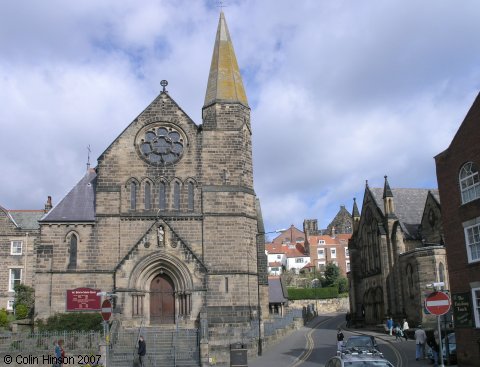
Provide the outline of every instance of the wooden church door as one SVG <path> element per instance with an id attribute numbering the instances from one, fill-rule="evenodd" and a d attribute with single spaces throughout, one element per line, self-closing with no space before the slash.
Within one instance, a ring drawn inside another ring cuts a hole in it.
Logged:
<path id="1" fill-rule="evenodd" d="M 175 309 L 174 286 L 171 278 L 164 274 L 159 274 L 152 280 L 150 288 L 150 321 L 154 324 L 171 324 L 175 322 Z"/>

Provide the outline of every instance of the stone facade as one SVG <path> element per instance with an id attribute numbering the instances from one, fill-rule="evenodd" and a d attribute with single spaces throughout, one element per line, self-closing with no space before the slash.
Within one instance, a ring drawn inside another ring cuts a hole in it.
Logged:
<path id="1" fill-rule="evenodd" d="M 155 326 L 168 327 L 177 324 L 184 327 L 201 328 L 202 364 L 212 358 L 220 364 L 229 362 L 229 344 L 242 341 L 244 330 L 256 322 L 262 328 L 261 318 L 268 315 L 268 286 L 264 231 L 259 202 L 254 193 L 250 112 L 223 12 L 220 17 L 205 101 L 202 124 L 196 125 L 175 102 L 165 88 L 141 114 L 131 122 L 100 156 L 95 169 L 90 169 L 66 197 L 40 221 L 39 241 L 36 245 L 35 264 L 36 318 L 45 318 L 59 312 L 66 312 L 66 290 L 84 287 L 115 293 L 113 317 L 121 321 L 123 327 Z"/>
<path id="2" fill-rule="evenodd" d="M 353 215 L 353 234 L 348 246 L 351 260 L 351 270 L 349 275 L 350 295 L 350 310 L 355 320 L 371 324 L 383 323 L 388 315 L 397 320 L 406 318 L 412 326 L 421 323 L 427 326 L 434 326 L 435 318 L 422 312 L 425 297 L 432 291 L 427 288 L 428 283 L 444 281 L 448 287 L 448 271 L 442 230 L 440 206 L 437 190 L 415 189 L 391 189 L 385 176 L 385 188 L 371 188 L 366 185 L 361 215 L 354 202 Z"/>
<path id="3" fill-rule="evenodd" d="M 13 312 L 14 292 L 15 285 L 21 283 L 33 287 L 34 275 L 35 254 L 34 249 L 38 242 L 40 233 L 39 229 L 38 220 L 46 213 L 42 210 L 8 210 L 0 207 L 0 257 L 1 261 L 0 282 L 0 307 Z"/>
<path id="4" fill-rule="evenodd" d="M 480 166 L 480 131 L 479 127 L 480 119 L 480 96 L 477 97 L 454 137 L 450 145 L 446 150 L 435 157 L 439 191 L 442 202 L 442 214 L 450 278 L 450 286 L 452 298 L 462 297 L 464 301 L 462 305 L 453 310 L 463 309 L 463 314 L 458 314 L 455 320 L 455 327 L 458 364 L 476 366 L 480 358 L 480 311 L 478 307 L 480 298 L 480 258 L 478 250 L 480 246 L 479 234 L 480 212 L 480 183 L 478 170 Z"/>

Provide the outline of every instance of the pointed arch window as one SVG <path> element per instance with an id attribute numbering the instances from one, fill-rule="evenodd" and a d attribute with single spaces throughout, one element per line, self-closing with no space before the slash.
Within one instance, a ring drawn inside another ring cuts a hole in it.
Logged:
<path id="1" fill-rule="evenodd" d="M 174 210 L 179 210 L 180 208 L 180 184 L 179 182 L 175 182 L 174 185 L 173 199 L 174 203 Z"/>
<path id="2" fill-rule="evenodd" d="M 150 182 L 146 182 L 145 185 L 144 192 L 145 198 L 145 208 L 146 210 L 150 210 L 151 208 L 151 186 Z"/>
<path id="3" fill-rule="evenodd" d="M 476 164 L 472 162 L 468 162 L 463 165 L 460 171 L 459 178 L 462 200 L 462 204 L 464 204 L 474 200 L 480 197 L 480 186 L 478 169 Z"/>
<path id="4" fill-rule="evenodd" d="M 133 180 L 130 184 L 130 209 L 132 210 L 136 210 L 136 201 L 137 189 L 137 185 Z"/>
<path id="5" fill-rule="evenodd" d="M 68 269 L 76 269 L 77 265 L 77 247 L 78 239 L 76 235 L 72 233 L 70 236 L 69 241 L 69 258 Z"/>
<path id="6" fill-rule="evenodd" d="M 445 282 L 445 267 L 443 263 L 441 261 L 439 264 L 439 272 L 438 270 L 439 276 L 439 282 Z M 447 289 L 446 285 L 445 283 L 445 288 Z"/>
<path id="7" fill-rule="evenodd" d="M 189 182 L 188 185 L 188 210 L 190 211 L 194 211 L 194 186 L 193 182 Z"/>
<path id="8" fill-rule="evenodd" d="M 166 186 L 164 182 L 160 182 L 159 187 L 159 209 L 163 211 L 166 209 Z"/>

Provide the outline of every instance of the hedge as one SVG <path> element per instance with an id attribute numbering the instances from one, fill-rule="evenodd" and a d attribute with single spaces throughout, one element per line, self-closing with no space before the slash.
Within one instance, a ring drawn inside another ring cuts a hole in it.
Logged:
<path id="1" fill-rule="evenodd" d="M 102 324 L 102 317 L 99 312 L 93 313 L 87 313 L 74 312 L 70 313 L 59 313 L 49 317 L 47 320 L 37 320 L 37 326 L 40 331 L 88 331 L 92 330 L 99 331 L 103 329 Z"/>
<path id="2" fill-rule="evenodd" d="M 322 299 L 337 298 L 339 293 L 337 287 L 328 287 L 324 288 L 287 288 L 288 292 L 288 299 L 292 300 L 311 299 Z"/>

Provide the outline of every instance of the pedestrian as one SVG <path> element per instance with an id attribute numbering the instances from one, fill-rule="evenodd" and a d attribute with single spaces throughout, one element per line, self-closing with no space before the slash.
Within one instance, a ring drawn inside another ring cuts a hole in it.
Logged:
<path id="1" fill-rule="evenodd" d="M 429 338 L 427 342 L 432 351 L 432 353 L 434 360 L 434 366 L 432 367 L 438 367 L 439 349 L 439 345 L 437 341 L 437 337 L 438 333 L 437 331 L 437 336 L 436 334 L 433 338 Z"/>
<path id="2" fill-rule="evenodd" d="M 139 361 L 140 367 L 144 367 L 144 358 L 146 354 L 146 344 L 142 335 L 140 335 L 138 343 L 138 351 Z"/>
<path id="3" fill-rule="evenodd" d="M 403 319 L 403 325 L 402 327 L 403 335 L 406 341 L 408 340 L 408 337 L 407 332 L 409 329 L 409 325 L 406 319 Z"/>
<path id="4" fill-rule="evenodd" d="M 63 367 L 64 363 L 63 364 L 65 357 L 65 352 L 63 346 L 64 342 L 63 339 L 59 339 L 57 343 L 56 354 L 57 367 Z"/>
<path id="5" fill-rule="evenodd" d="M 61 350 L 57 340 L 55 340 L 54 343 L 54 362 L 52 367 L 58 367 L 60 366 L 61 356 Z"/>
<path id="6" fill-rule="evenodd" d="M 425 354 L 425 344 L 427 337 L 425 332 L 422 328 L 422 324 L 421 326 L 420 324 L 415 332 L 416 352 L 416 358 L 417 362 L 420 358 L 424 358 Z"/>
<path id="7" fill-rule="evenodd" d="M 343 345 L 344 335 L 341 330 L 340 327 L 337 332 L 337 350 L 340 351 L 342 350 Z"/>
<path id="8" fill-rule="evenodd" d="M 390 336 L 391 334 L 392 336 L 393 324 L 393 319 L 390 317 L 389 317 L 386 323 L 387 328 Z"/>
<path id="9" fill-rule="evenodd" d="M 400 340 L 401 342 L 402 338 L 402 332 L 399 323 L 396 323 L 394 329 L 395 340 L 397 341 Z"/>

